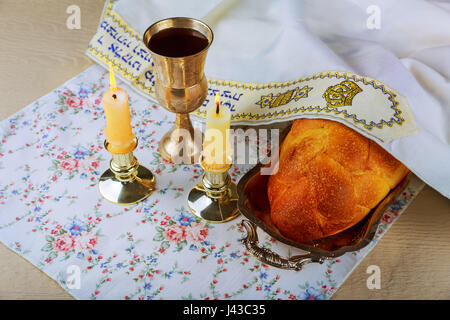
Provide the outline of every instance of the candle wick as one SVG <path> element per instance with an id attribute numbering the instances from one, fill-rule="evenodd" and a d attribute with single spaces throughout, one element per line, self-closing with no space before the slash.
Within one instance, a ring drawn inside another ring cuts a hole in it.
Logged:
<path id="1" fill-rule="evenodd" d="M 116 100 L 117 99 L 117 95 L 115 94 L 113 94 L 112 97 Z"/>
<path id="2" fill-rule="evenodd" d="M 217 103 L 216 106 L 216 114 L 219 114 L 219 103 Z"/>

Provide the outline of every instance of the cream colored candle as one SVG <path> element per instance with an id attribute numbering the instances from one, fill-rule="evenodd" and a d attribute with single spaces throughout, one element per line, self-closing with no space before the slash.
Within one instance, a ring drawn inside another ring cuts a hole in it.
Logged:
<path id="1" fill-rule="evenodd" d="M 203 166 L 209 171 L 222 171 L 227 170 L 230 162 L 230 147 L 229 134 L 231 118 L 231 113 L 229 108 L 221 106 L 219 94 L 217 92 L 215 99 L 216 104 L 207 110 L 205 140 L 203 148 Z"/>
<path id="2" fill-rule="evenodd" d="M 122 154 L 130 152 L 135 148 L 136 142 L 135 137 L 132 131 L 131 122 L 131 117 L 127 92 L 123 89 L 116 87 L 115 77 L 113 71 L 111 63 L 110 65 L 110 89 L 104 94 L 103 99 L 106 121 L 106 126 L 104 130 L 109 146 L 109 152 L 117 154 Z"/>

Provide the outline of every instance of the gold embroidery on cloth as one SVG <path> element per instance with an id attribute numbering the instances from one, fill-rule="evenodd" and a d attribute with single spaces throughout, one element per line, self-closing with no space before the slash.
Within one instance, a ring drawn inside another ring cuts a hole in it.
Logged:
<path id="1" fill-rule="evenodd" d="M 335 85 L 327 88 L 327 89 L 323 95 L 327 102 L 327 106 L 329 107 L 352 106 L 352 101 L 355 95 L 363 91 L 356 83 L 347 80 Z"/>
<path id="2" fill-rule="evenodd" d="M 294 89 L 275 95 L 274 97 L 272 93 L 268 94 L 270 95 L 265 95 L 261 96 L 261 98 L 256 104 L 263 108 L 267 106 L 270 108 L 275 108 L 287 104 L 293 100 L 297 101 L 302 98 L 307 98 L 309 92 L 313 89 L 307 85 L 301 88 L 297 87 Z"/>

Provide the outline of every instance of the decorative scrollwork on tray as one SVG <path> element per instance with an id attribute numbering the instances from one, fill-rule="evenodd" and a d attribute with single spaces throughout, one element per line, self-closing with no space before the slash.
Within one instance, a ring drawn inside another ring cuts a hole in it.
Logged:
<path id="1" fill-rule="evenodd" d="M 294 256 L 290 258 L 285 258 L 267 248 L 260 247 L 257 232 L 257 228 L 255 224 L 248 220 L 242 220 L 241 225 L 247 230 L 247 236 L 241 240 L 247 249 L 249 253 L 253 255 L 257 259 L 263 263 L 279 268 L 300 271 L 303 267 L 305 265 L 312 262 L 316 262 L 322 264 L 326 258 L 316 256 L 310 253 L 304 255 L 300 255 Z"/>

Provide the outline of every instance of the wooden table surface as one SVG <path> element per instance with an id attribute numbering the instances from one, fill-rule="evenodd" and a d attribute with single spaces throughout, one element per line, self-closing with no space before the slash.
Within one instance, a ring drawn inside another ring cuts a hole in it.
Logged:
<path id="1" fill-rule="evenodd" d="M 0 119 L 7 117 L 60 85 L 94 63 L 83 53 L 96 29 L 103 6 L 103 0 L 0 0 L 0 95 L 1 99 Z M 450 201 L 431 188 L 426 186 L 413 202 L 371 252 L 354 271 L 333 297 L 333 299 L 450 299 Z M 58 284 L 24 259 L 0 244 L 0 299 L 73 299 Z M 77 4 L 81 9 L 81 30 L 69 30 L 66 26 L 67 6 Z M 369 290 L 365 284 L 369 275 L 365 272 L 370 265 L 379 265 L 381 272 L 381 290 Z"/>

